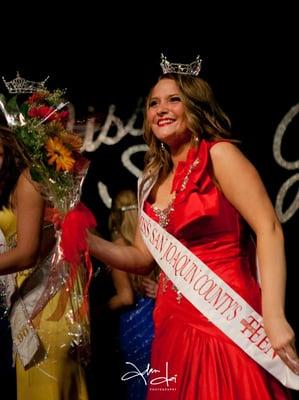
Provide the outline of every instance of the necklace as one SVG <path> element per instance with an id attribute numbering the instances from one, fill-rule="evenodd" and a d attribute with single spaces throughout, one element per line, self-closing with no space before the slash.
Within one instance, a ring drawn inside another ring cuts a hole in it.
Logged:
<path id="1" fill-rule="evenodd" d="M 170 215 L 174 210 L 174 203 L 177 193 L 181 192 L 185 190 L 190 177 L 191 172 L 193 171 L 195 167 L 199 164 L 200 161 L 197 157 L 194 162 L 190 166 L 187 171 L 182 181 L 180 188 L 176 191 L 174 193 L 173 197 L 170 202 L 168 206 L 164 209 L 160 209 L 156 206 L 152 206 L 153 211 L 158 218 L 158 222 L 161 227 L 164 228 L 168 226 L 170 219 Z M 165 293 L 169 282 L 169 278 L 164 274 L 163 274 L 161 282 L 162 282 L 162 292 Z M 174 284 L 172 284 L 172 288 L 176 293 L 176 300 L 180 305 L 183 294 L 178 290 Z"/>
<path id="2" fill-rule="evenodd" d="M 179 189 L 180 190 L 175 191 L 173 197 L 168 206 L 164 209 L 160 209 L 156 206 L 152 206 L 152 208 L 155 214 L 158 218 L 158 222 L 160 226 L 164 228 L 168 226 L 170 218 L 170 214 L 174 211 L 174 203 L 177 193 L 185 190 L 190 177 L 191 172 L 193 171 L 195 167 L 199 164 L 200 161 L 197 157 L 194 162 L 190 165 L 186 174 Z"/>
<path id="3" fill-rule="evenodd" d="M 176 192 L 174 192 L 174 195 L 168 206 L 164 209 L 160 209 L 156 206 L 152 206 L 152 208 L 155 214 L 158 218 L 159 225 L 164 228 L 168 226 L 170 217 L 170 213 L 175 210 L 174 209 L 173 206 L 174 200 L 176 196 Z"/>

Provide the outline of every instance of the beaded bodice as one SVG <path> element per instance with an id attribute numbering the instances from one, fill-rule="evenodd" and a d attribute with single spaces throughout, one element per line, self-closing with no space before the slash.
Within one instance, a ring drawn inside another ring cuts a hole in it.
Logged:
<path id="1" fill-rule="evenodd" d="M 175 211 L 174 210 L 174 204 L 177 193 L 177 192 L 181 192 L 185 190 L 191 173 L 196 167 L 199 163 L 200 162 L 199 158 L 195 158 L 195 160 L 190 164 L 185 172 L 185 175 L 181 182 L 180 186 L 175 190 L 173 191 L 173 195 L 172 199 L 167 207 L 163 209 L 161 209 L 154 205 L 152 205 L 152 208 L 154 213 L 157 217 L 158 219 L 158 223 L 164 228 L 168 226 L 171 212 Z"/>

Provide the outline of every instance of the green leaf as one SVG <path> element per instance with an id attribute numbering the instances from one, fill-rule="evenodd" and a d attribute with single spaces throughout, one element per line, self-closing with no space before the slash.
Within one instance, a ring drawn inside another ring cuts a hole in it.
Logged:
<path id="1" fill-rule="evenodd" d="M 19 113 L 20 111 L 17 101 L 17 97 L 15 96 L 12 97 L 12 98 L 8 100 L 7 105 L 7 110 L 10 112 L 15 112 Z"/>
<path id="2" fill-rule="evenodd" d="M 29 115 L 28 114 L 29 105 L 27 103 L 23 103 L 20 107 L 20 112 L 25 116 Z"/>
<path id="3" fill-rule="evenodd" d="M 40 172 L 33 168 L 30 168 L 30 174 L 33 180 L 37 182 L 41 182 L 43 179 L 43 178 L 42 174 L 38 173 Z"/>

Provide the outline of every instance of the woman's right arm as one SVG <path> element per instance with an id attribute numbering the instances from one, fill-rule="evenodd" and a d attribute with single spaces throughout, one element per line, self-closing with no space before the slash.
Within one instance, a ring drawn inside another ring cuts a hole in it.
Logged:
<path id="1" fill-rule="evenodd" d="M 126 246 L 120 246 L 95 235 L 90 232 L 87 233 L 87 239 L 91 255 L 100 260 L 105 264 L 110 266 L 113 268 L 137 274 L 146 275 L 151 271 L 155 264 L 152 256 L 143 241 L 138 228 L 137 229 L 134 244 Z"/>
<path id="2" fill-rule="evenodd" d="M 112 296 L 108 302 L 109 309 L 114 310 L 120 309 L 124 307 L 132 305 L 134 302 L 134 294 L 129 275 L 127 272 L 118 270 L 116 269 L 112 269 L 111 274 L 116 293 L 114 296 Z M 121 247 L 126 246 L 128 245 L 122 237 L 119 237 L 112 242 Z"/>

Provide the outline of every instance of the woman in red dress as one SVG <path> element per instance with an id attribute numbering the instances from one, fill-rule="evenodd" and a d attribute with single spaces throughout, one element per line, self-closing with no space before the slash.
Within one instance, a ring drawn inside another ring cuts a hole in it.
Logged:
<path id="1" fill-rule="evenodd" d="M 299 374 L 299 362 L 295 347 L 294 332 L 286 320 L 284 306 L 286 271 L 282 230 L 263 184 L 256 170 L 238 149 L 230 137 L 230 121 L 215 100 L 210 86 L 202 79 L 197 76 L 200 69 L 200 60 L 190 64 L 171 64 L 163 57 L 162 64 L 163 74 L 150 92 L 146 105 L 146 115 L 144 123 L 145 140 L 149 147 L 146 157 L 146 164 L 140 187 L 141 199 L 140 204 L 141 210 L 175 238 L 205 264 L 258 313 L 263 316 L 263 326 L 267 335 L 264 340 L 270 343 L 291 374 Z M 148 400 L 166 399 L 189 400 L 284 399 L 291 398 L 288 390 L 271 374 L 253 359 L 184 296 L 179 289 L 163 271 L 160 277 L 159 288 L 154 314 L 155 327 L 151 363 L 147 371 L 140 371 L 137 366 L 131 366 L 132 379 L 142 379 L 145 375 L 149 376 Z M 153 257 L 139 228 L 136 233 L 135 245 L 121 248 L 89 233 L 89 246 L 92 254 L 114 268 L 145 274 L 153 267 Z M 260 272 L 260 286 L 256 277 L 254 246 L 252 236 L 255 240 Z M 244 331 L 251 328 L 251 338 L 258 336 L 258 330 L 244 321 Z M 149 195 L 141 195 L 150 181 Z"/>

